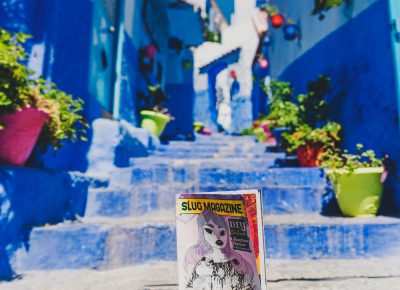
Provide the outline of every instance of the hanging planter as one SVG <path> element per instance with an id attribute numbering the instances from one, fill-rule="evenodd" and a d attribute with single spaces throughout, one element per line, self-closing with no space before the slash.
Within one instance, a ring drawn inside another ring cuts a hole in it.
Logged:
<path id="1" fill-rule="evenodd" d="M 333 1 L 329 0 L 314 0 L 314 7 L 311 13 L 313 15 L 318 15 L 319 20 L 323 20 L 325 17 L 326 12 L 333 8 L 338 7 L 344 4 L 349 3 L 353 0 L 337 0 Z"/>
<path id="2" fill-rule="evenodd" d="M 299 29 L 298 25 L 290 23 L 284 25 L 283 30 L 285 40 L 292 41 L 298 38 L 299 36 Z"/>
<path id="3" fill-rule="evenodd" d="M 0 122 L 6 127 L 0 130 L 0 162 L 7 164 L 21 166 L 25 164 L 31 153 L 36 143 L 44 124 L 48 120 L 49 116 L 48 114 L 35 108 L 25 108 L 12 114 L 4 114 L 1 118 Z"/>
<path id="4" fill-rule="evenodd" d="M 271 42 L 271 37 L 268 35 L 266 35 L 263 39 L 263 46 L 267 46 L 271 45 L 272 41 Z"/>
<path id="5" fill-rule="evenodd" d="M 206 37 L 205 37 L 207 41 L 221 43 L 222 39 L 221 33 L 217 32 L 207 31 L 206 33 Z"/>
<path id="6" fill-rule="evenodd" d="M 268 65 L 269 65 L 267 60 L 263 58 L 259 58 L 256 62 L 253 67 L 253 75 L 260 79 L 263 78 L 265 78 L 268 74 Z"/>
<path id="7" fill-rule="evenodd" d="M 190 60 L 183 60 L 182 63 L 182 68 L 185 70 L 190 70 L 192 68 L 192 64 Z"/>
<path id="8" fill-rule="evenodd" d="M 277 29 L 282 27 L 282 26 L 284 22 L 284 17 L 280 14 L 275 14 L 271 16 L 271 23 L 273 27 Z"/>
<path id="9" fill-rule="evenodd" d="M 147 47 L 142 47 L 139 51 L 139 68 L 141 73 L 143 74 L 147 74 L 152 72 L 153 71 L 154 57 L 151 57 L 152 55 L 151 51 L 149 50 L 148 49 L 149 46 L 145 46 Z"/>
<path id="10" fill-rule="evenodd" d="M 157 54 L 157 49 L 155 45 L 148 45 L 144 47 L 145 57 L 150 59 L 154 59 L 156 54 Z"/>

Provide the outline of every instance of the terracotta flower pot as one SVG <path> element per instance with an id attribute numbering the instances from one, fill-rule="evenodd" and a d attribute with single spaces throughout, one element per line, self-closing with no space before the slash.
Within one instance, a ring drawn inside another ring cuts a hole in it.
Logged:
<path id="1" fill-rule="evenodd" d="M 301 146 L 297 149 L 297 156 L 301 167 L 317 167 L 319 164 L 318 160 L 319 156 L 323 153 L 322 145 L 320 144 L 309 144 Z"/>
<path id="2" fill-rule="evenodd" d="M 36 143 L 43 126 L 50 116 L 48 114 L 35 108 L 24 108 L 24 109 L 17 111 L 13 114 L 4 114 L 1 118 L 1 123 L 6 127 L 0 131 L 0 162 L 7 164 L 21 166 L 25 164 L 31 153 Z"/>

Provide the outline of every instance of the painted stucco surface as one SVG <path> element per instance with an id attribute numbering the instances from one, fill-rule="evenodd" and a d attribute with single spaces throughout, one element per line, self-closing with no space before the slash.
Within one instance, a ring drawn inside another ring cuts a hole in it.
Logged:
<path id="1" fill-rule="evenodd" d="M 34 226 L 42 226 L 46 224 L 52 224 L 68 220 L 72 220 L 79 216 L 83 216 L 86 205 L 86 199 L 89 182 L 78 175 L 68 173 L 37 170 L 38 169 L 7 167 L 0 167 L 0 279 L 6 279 L 11 277 L 12 273 L 8 254 L 17 248 L 24 246 L 29 247 L 28 241 L 30 232 Z"/>
<path id="2" fill-rule="evenodd" d="M 364 9 L 351 18 L 347 18 L 338 11 L 321 22 L 322 27 L 310 23 L 305 19 L 301 19 L 302 34 L 305 41 L 300 40 L 300 44 L 304 43 L 305 48 L 313 43 L 311 48 L 300 51 L 296 44 L 279 41 L 276 36 L 271 48 L 272 72 L 274 77 L 292 82 L 297 92 L 304 92 L 307 82 L 314 79 L 320 74 L 327 74 L 331 79 L 334 90 L 328 97 L 331 118 L 343 125 L 343 146 L 353 152 L 357 143 L 362 143 L 366 149 L 374 149 L 380 157 L 387 152 L 398 166 L 400 162 L 400 135 L 395 85 L 393 58 L 391 47 L 387 1 L 355 1 Z M 393 210 L 393 204 L 400 211 L 400 186 L 395 181 L 386 196 L 385 206 L 387 210 Z M 295 1 L 285 1 L 287 9 L 301 13 L 306 17 L 311 18 L 305 12 L 312 8 Z M 336 20 L 340 24 L 338 28 L 323 36 L 320 31 L 315 37 L 314 32 L 327 26 Z M 274 69 L 274 62 L 278 63 Z"/>
<path id="3" fill-rule="evenodd" d="M 271 73 L 273 77 L 277 77 L 295 60 L 310 49 L 329 34 L 333 32 L 341 26 L 345 24 L 373 3 L 377 1 L 385 2 L 387 0 L 362 0 L 352 1 L 351 5 L 345 5 L 338 8 L 332 9 L 326 13 L 325 17 L 322 21 L 318 20 L 318 16 L 312 16 L 311 12 L 313 8 L 313 1 L 283 0 L 272 0 L 271 3 L 277 5 L 282 13 L 296 24 L 300 24 L 300 39 L 293 42 L 285 41 L 282 29 L 271 29 L 271 37 L 272 45 L 269 51 L 270 57 L 273 61 L 270 64 Z M 370 20 L 371 25 L 376 24 L 376 18 Z"/>

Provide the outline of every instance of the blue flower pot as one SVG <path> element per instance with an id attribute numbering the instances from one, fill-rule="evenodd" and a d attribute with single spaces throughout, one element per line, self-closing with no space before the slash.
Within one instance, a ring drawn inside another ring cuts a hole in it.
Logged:
<path id="1" fill-rule="evenodd" d="M 293 24 L 287 24 L 283 27 L 284 37 L 285 39 L 289 41 L 295 40 L 298 37 L 299 33 L 299 28 L 297 25 Z"/>

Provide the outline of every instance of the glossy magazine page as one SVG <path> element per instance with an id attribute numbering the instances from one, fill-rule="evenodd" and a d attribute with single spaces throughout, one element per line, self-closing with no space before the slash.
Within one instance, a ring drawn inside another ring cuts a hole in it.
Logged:
<path id="1" fill-rule="evenodd" d="M 234 289 L 258 290 L 266 288 L 265 267 L 264 258 L 265 256 L 261 201 L 261 193 L 257 190 L 249 190 L 247 191 L 238 191 L 191 194 L 178 194 L 176 206 L 178 267 L 179 277 L 179 289 Z"/>

